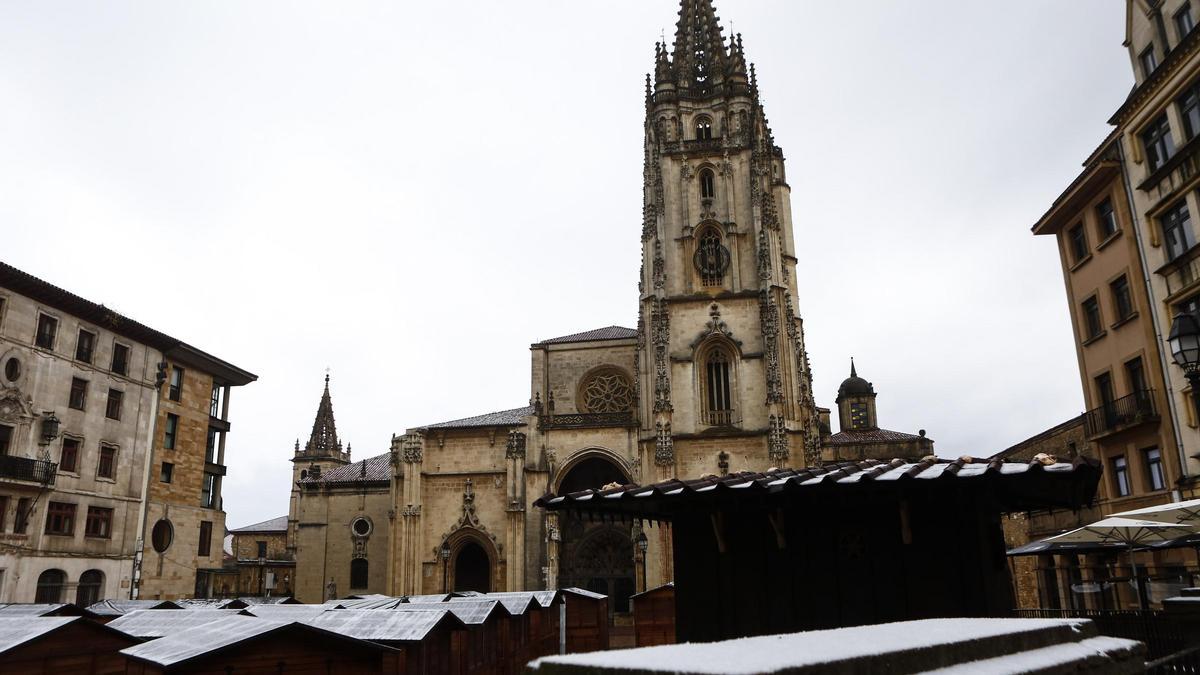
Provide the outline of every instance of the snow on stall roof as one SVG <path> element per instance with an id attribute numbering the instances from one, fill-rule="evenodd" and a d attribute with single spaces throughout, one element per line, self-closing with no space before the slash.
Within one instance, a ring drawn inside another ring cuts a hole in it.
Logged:
<path id="1" fill-rule="evenodd" d="M 188 629 L 214 622 L 239 613 L 239 610 L 201 609 L 190 610 L 135 610 L 113 620 L 106 625 L 131 636 L 145 639 L 158 638 L 175 634 Z"/>
<path id="2" fill-rule="evenodd" d="M 0 654 L 47 634 L 81 618 L 82 617 L 8 617 L 0 618 Z"/>
<path id="3" fill-rule="evenodd" d="M 431 594 L 406 596 L 406 601 L 412 603 L 420 603 L 443 602 L 452 597 L 448 594 L 442 593 L 444 594 Z"/>
<path id="4" fill-rule="evenodd" d="M 9 603 L 5 604 L 0 604 L 0 617 L 7 618 L 21 616 L 41 617 L 66 608 L 71 608 L 75 606 L 65 603 Z M 79 609 L 78 612 L 82 614 L 86 610 Z"/>
<path id="5" fill-rule="evenodd" d="M 258 618 L 280 621 L 303 621 L 327 611 L 339 611 L 329 606 L 321 605 L 288 604 L 290 605 L 260 605 L 248 607 L 242 611 Z"/>
<path id="6" fill-rule="evenodd" d="M 88 607 L 88 610 L 101 616 L 121 616 L 132 611 L 144 609 L 184 609 L 179 605 L 171 601 L 142 599 L 135 600 L 125 599 L 109 599 L 100 601 Z"/>
<path id="7" fill-rule="evenodd" d="M 549 590 L 545 591 L 522 591 L 500 592 L 488 593 L 486 597 L 499 599 L 508 598 L 518 598 L 531 597 L 542 607 L 549 607 L 557 601 L 559 593 L 555 590 Z"/>
<path id="8" fill-rule="evenodd" d="M 703 675 L 753 675 L 771 673 L 941 645 L 1065 627 L 1079 631 L 1087 619 L 990 619 L 953 618 L 914 621 L 777 635 L 762 636 L 707 643 L 690 643 L 545 657 L 530 662 L 527 671 L 538 671 L 543 664 L 558 664 L 586 668 L 648 672 L 691 673 Z"/>
<path id="9" fill-rule="evenodd" d="M 446 609 L 398 611 L 348 609 L 326 612 L 302 622 L 308 625 L 345 636 L 372 641 L 421 641 L 435 628 L 444 621 L 449 620 L 461 627 L 462 622 Z"/>
<path id="10" fill-rule="evenodd" d="M 282 596 L 275 596 L 266 597 L 256 596 L 243 596 L 236 599 L 249 606 L 256 605 L 271 605 L 294 604 L 300 604 L 294 597 Z"/>
<path id="11" fill-rule="evenodd" d="M 285 622 L 272 621 L 249 616 L 234 614 L 218 620 L 189 628 L 155 640 L 121 650 L 123 655 L 165 667 L 175 665 L 262 634 L 287 626 Z"/>
<path id="12" fill-rule="evenodd" d="M 928 671 L 926 675 L 972 675 L 982 673 L 1015 673 L 1048 672 L 1056 668 L 1068 668 L 1060 672 L 1076 671 L 1075 664 L 1101 657 L 1109 657 L 1122 661 L 1141 647 L 1141 643 L 1128 639 L 1100 636 L 1080 641 L 1050 646 L 993 658 L 967 662 L 944 668 Z"/>
<path id="13" fill-rule="evenodd" d="M 391 611 L 449 611 L 465 624 L 472 625 L 482 624 L 497 611 L 502 611 L 505 616 L 513 615 L 501 603 L 499 599 L 490 599 L 466 597 L 451 603 L 406 603 L 398 605 Z"/>
<path id="14" fill-rule="evenodd" d="M 523 594 L 511 596 L 505 596 L 501 594 L 488 594 L 493 599 L 499 601 L 508 613 L 513 616 L 519 616 L 524 614 L 533 606 L 539 604 L 537 600 L 530 594 Z M 449 603 L 477 602 L 479 598 L 450 598 Z"/>
<path id="15" fill-rule="evenodd" d="M 561 590 L 565 593 L 569 593 L 594 599 L 605 599 L 609 596 L 585 589 L 576 587 L 569 587 Z"/>

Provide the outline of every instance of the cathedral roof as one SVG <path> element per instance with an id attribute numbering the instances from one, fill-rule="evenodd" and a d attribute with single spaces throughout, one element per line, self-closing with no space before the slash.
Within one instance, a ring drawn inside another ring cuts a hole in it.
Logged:
<path id="1" fill-rule="evenodd" d="M 288 516 L 284 515 L 279 517 L 242 527 L 230 530 L 231 533 L 254 532 L 273 532 L 277 531 L 282 532 L 287 530 Z"/>
<path id="2" fill-rule="evenodd" d="M 298 482 L 309 484 L 349 483 L 364 482 L 390 481 L 390 452 L 323 471 L 317 479 L 311 477 L 303 479 Z"/>
<path id="3" fill-rule="evenodd" d="M 532 405 L 519 408 L 493 412 L 471 417 L 423 426 L 419 429 L 464 428 L 502 426 L 519 426 L 525 424 L 525 418 L 533 414 L 535 409 Z"/>
<path id="4" fill-rule="evenodd" d="M 634 329 L 614 325 L 579 333 L 562 336 L 541 341 L 537 345 L 593 341 L 628 339 L 636 338 L 638 332 Z"/>
<path id="5" fill-rule="evenodd" d="M 872 429 L 844 430 L 832 435 L 826 439 L 822 440 L 822 445 L 841 445 L 879 443 L 898 442 L 920 440 L 927 440 L 926 437 L 907 433 L 878 428 Z"/>

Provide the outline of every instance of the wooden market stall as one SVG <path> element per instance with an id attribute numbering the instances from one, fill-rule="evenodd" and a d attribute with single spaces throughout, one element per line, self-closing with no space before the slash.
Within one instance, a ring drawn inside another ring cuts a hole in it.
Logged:
<path id="1" fill-rule="evenodd" d="M 118 651 L 139 644 L 140 640 L 110 628 L 101 623 L 79 616 L 45 617 L 26 616 L 13 618 L 0 618 L 0 675 L 112 675 L 125 672 L 125 660 Z"/>
<path id="2" fill-rule="evenodd" d="M 675 591 L 673 581 L 631 596 L 635 631 L 636 647 L 674 644 L 676 640 L 675 617 Z"/>

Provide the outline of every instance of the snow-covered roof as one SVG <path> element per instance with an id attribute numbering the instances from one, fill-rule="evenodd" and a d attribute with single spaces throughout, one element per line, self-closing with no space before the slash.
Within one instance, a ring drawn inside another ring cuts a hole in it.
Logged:
<path id="1" fill-rule="evenodd" d="M 1012 462 L 964 457 L 951 461 L 928 457 L 918 462 L 865 460 L 858 462 L 831 462 L 822 466 L 796 469 L 773 469 L 766 472 L 737 472 L 722 476 L 711 475 L 689 480 L 673 479 L 645 486 L 627 484 L 605 489 L 590 489 L 562 495 L 544 495 L 534 505 L 553 511 L 568 509 L 575 511 L 669 521 L 675 512 L 690 509 L 702 502 L 733 497 L 758 500 L 796 491 L 819 489 L 844 489 L 888 491 L 935 490 L 947 485 L 966 486 L 990 490 L 1003 510 L 1024 511 L 1039 508 L 1078 508 L 1091 502 L 1099 482 L 1100 466 L 1093 461 L 1079 456 L 1072 463 Z"/>
<path id="2" fill-rule="evenodd" d="M 303 621 L 314 617 L 326 611 L 337 611 L 332 608 L 324 605 L 290 604 L 281 604 L 279 605 L 255 605 L 247 607 L 244 612 L 259 618 L 280 621 Z"/>
<path id="3" fill-rule="evenodd" d="M 109 599 L 100 601 L 88 607 L 89 611 L 101 616 L 121 616 L 132 611 L 144 609 L 183 609 L 180 605 L 170 601 L 143 599 L 136 600 L 122 599 Z"/>
<path id="4" fill-rule="evenodd" d="M 506 609 L 499 599 L 463 598 L 462 600 L 451 603 L 434 602 L 430 603 L 403 603 L 394 607 L 392 611 L 448 610 L 464 623 L 470 625 L 476 625 L 484 623 L 495 614 L 503 616 L 512 616 L 513 614 Z"/>
<path id="5" fill-rule="evenodd" d="M 224 619 L 231 615 L 237 614 L 240 610 L 200 609 L 189 610 L 135 610 L 113 620 L 106 625 L 110 627 L 132 636 L 144 639 L 153 639 L 175 634 L 185 630 Z"/>
<path id="6" fill-rule="evenodd" d="M 402 611 L 346 609 L 325 612 L 319 615 L 303 621 L 303 623 L 331 632 L 363 640 L 392 642 L 421 641 L 435 628 L 445 625 L 462 628 L 464 623 L 447 610 L 418 610 Z"/>
<path id="7" fill-rule="evenodd" d="M 94 616 L 89 611 L 68 603 L 0 603 L 0 616 L 5 618 L 23 616 L 35 617 L 52 616 Z"/>
<path id="8" fill-rule="evenodd" d="M 0 619 L 0 654 L 54 631 L 72 622 L 80 619 L 80 617 L 6 617 Z"/>
<path id="9" fill-rule="evenodd" d="M 1136 649 L 1134 641 L 1103 638 L 1095 644 L 1096 630 L 1087 619 L 1022 619 L 954 618 L 925 620 L 745 638 L 707 643 L 693 643 L 544 657 L 529 663 L 528 671 L 562 673 L 647 672 L 746 675 L 785 672 L 815 672 L 836 668 L 838 672 L 914 672 L 961 665 L 964 672 L 1001 672 L 972 670 L 968 665 L 983 663 L 985 659 L 1009 656 L 1033 646 L 1029 663 L 1070 663 L 1062 653 L 1038 653 L 1041 647 L 1062 646 L 1076 654 L 1084 653 L 1067 645 L 1084 645 L 1084 649 L 1100 648 L 1092 653 L 1097 656 L 1113 651 Z M 1042 670 L 1032 666 L 1024 670 L 1013 668 L 1002 672 L 1028 672 Z"/>

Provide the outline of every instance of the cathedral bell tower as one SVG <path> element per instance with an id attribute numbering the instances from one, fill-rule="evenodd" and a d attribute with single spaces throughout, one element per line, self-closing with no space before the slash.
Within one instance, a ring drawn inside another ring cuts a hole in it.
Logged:
<path id="1" fill-rule="evenodd" d="M 302 448 L 297 438 L 294 450 L 293 462 L 293 477 L 290 503 L 287 547 L 294 557 L 296 545 L 296 534 L 295 530 L 298 518 L 299 481 L 311 479 L 319 479 L 323 472 L 349 463 L 351 454 L 349 446 L 343 451 L 342 445 L 337 436 L 336 428 L 329 387 L 329 375 L 326 373 L 324 390 L 319 403 L 310 438 Z"/>
<path id="2" fill-rule="evenodd" d="M 643 466 L 657 466 L 654 478 L 689 477 L 718 472 L 718 455 L 728 453 L 729 470 L 760 470 L 819 462 L 820 437 L 801 320 L 796 316 L 796 254 L 783 152 L 776 146 L 760 98 L 753 65 L 747 64 L 740 34 L 725 40 L 711 0 L 682 0 L 673 48 L 656 43 L 654 75 L 646 80 L 643 247 L 638 330 L 639 412 Z"/>

